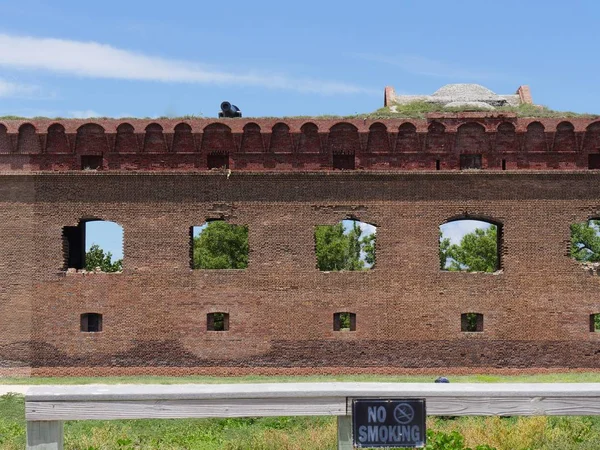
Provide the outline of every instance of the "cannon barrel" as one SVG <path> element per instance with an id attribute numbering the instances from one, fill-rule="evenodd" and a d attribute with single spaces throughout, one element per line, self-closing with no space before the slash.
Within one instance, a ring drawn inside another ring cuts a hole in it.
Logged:
<path id="1" fill-rule="evenodd" d="M 221 107 L 221 112 L 219 113 L 219 117 L 240 117 L 242 116 L 241 111 L 237 106 L 233 105 L 229 102 L 224 100 L 221 104 L 220 109 Z"/>

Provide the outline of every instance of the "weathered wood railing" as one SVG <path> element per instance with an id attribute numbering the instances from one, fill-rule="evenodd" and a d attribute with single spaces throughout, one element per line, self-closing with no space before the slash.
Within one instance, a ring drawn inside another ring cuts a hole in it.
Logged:
<path id="1" fill-rule="evenodd" d="M 63 450 L 63 421 L 99 419 L 185 418 L 334 415 L 338 417 L 338 449 L 352 449 L 351 432 L 351 405 L 354 398 L 421 398 L 426 400 L 428 415 L 460 416 L 465 415 L 600 415 L 600 383 L 489 384 L 379 383 L 311 383 L 179 385 L 82 385 L 33 387 L 26 393 L 27 449 L 46 450 Z"/>

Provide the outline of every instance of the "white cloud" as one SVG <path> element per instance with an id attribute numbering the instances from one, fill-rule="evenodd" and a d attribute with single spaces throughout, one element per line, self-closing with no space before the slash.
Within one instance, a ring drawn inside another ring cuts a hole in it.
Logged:
<path id="1" fill-rule="evenodd" d="M 15 83 L 0 79 L 0 97 L 28 97 L 32 96 L 40 90 L 37 86 Z"/>
<path id="2" fill-rule="evenodd" d="M 194 62 L 167 59 L 121 49 L 100 43 L 48 38 L 41 38 L 0 34 L 0 66 L 23 69 L 49 71 L 49 72 L 86 77 L 144 81 L 230 85 L 258 86 L 268 88 L 324 94 L 338 94 L 379 93 L 379 92 L 342 82 L 290 77 L 286 75 L 259 72 L 235 73 L 211 69 Z"/>
<path id="3" fill-rule="evenodd" d="M 362 222 L 358 222 L 359 226 L 360 227 L 362 232 L 361 236 L 370 235 L 376 233 L 376 227 L 373 225 L 366 223 Z"/>
<path id="4" fill-rule="evenodd" d="M 441 229 L 443 238 L 450 238 L 451 244 L 459 244 L 464 235 L 472 232 L 476 229 L 486 229 L 490 227 L 490 223 L 474 220 L 459 220 L 444 224 L 440 227 Z"/>
<path id="5" fill-rule="evenodd" d="M 101 114 L 98 113 L 92 110 L 85 110 L 81 111 L 71 111 L 69 112 L 69 116 L 73 118 L 80 119 L 90 118 L 97 117 L 101 117 Z"/>

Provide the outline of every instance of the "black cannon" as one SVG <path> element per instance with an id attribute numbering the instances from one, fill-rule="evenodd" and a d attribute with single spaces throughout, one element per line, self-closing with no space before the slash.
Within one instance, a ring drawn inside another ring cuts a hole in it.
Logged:
<path id="1" fill-rule="evenodd" d="M 218 115 L 220 119 L 221 118 L 225 117 L 227 118 L 242 117 L 242 113 L 240 109 L 236 106 L 231 104 L 230 102 L 225 101 L 223 102 L 222 102 L 220 106 L 221 110 Z"/>

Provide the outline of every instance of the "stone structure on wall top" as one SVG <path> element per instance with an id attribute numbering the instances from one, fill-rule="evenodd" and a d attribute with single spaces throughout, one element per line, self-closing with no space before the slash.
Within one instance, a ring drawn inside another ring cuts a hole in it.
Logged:
<path id="1" fill-rule="evenodd" d="M 481 109 L 488 109 L 492 110 L 499 106 L 518 106 L 522 104 L 533 104 L 532 98 L 529 86 L 525 85 L 519 86 L 515 94 L 511 94 L 505 95 L 497 94 L 485 87 L 478 84 L 447 84 L 439 89 L 434 93 L 430 95 L 397 95 L 393 87 L 389 86 L 385 88 L 384 101 L 384 106 L 390 106 L 415 102 L 422 102 L 431 103 L 447 107 L 458 107 L 456 108 L 475 107 Z"/>

